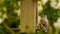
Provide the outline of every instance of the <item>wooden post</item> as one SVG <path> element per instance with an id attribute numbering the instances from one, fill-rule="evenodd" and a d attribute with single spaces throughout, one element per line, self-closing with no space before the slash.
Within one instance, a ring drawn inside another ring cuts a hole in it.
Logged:
<path id="1" fill-rule="evenodd" d="M 21 17 L 20 18 L 21 20 L 20 25 L 21 23 L 20 28 L 21 26 L 20 30 L 21 28 L 20 32 L 25 33 L 35 33 L 35 29 L 36 21 L 36 9 L 37 3 L 36 5 L 36 0 L 21 0 Z"/>

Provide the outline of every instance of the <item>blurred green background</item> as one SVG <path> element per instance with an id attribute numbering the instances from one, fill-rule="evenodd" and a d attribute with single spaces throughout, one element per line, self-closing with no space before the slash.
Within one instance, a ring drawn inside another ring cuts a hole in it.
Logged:
<path id="1" fill-rule="evenodd" d="M 13 28 L 18 28 L 20 23 L 20 0 L 0 0 L 0 34 L 12 34 L 4 27 L 3 23 L 5 23 L 8 27 Z"/>
<path id="2" fill-rule="evenodd" d="M 18 28 L 20 24 L 20 0 L 0 0 L 0 34 L 12 34 L 4 27 L 3 23 L 4 23 L 10 27 L 11 28 Z M 47 15 L 49 23 L 49 28 L 48 32 L 42 32 L 40 31 L 36 33 L 39 34 L 60 34 L 60 0 L 38 0 L 38 8 L 39 16 L 43 16 L 41 15 L 43 14 Z"/>
<path id="3" fill-rule="evenodd" d="M 38 6 L 39 16 L 42 16 L 42 14 L 48 15 L 47 16 L 49 23 L 49 28 L 47 33 L 45 34 L 60 34 L 59 31 L 60 33 L 60 24 L 59 26 L 60 22 L 60 0 L 39 0 L 38 2 Z M 45 32 L 44 33 L 42 32 L 40 33 L 44 34 Z"/>

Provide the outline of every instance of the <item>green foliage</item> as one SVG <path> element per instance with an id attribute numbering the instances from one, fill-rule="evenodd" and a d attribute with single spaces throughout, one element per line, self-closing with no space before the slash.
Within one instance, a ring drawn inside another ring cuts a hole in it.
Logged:
<path id="1" fill-rule="evenodd" d="M 0 15 L 1 18 L 3 18 L 3 15 L 6 14 L 8 18 L 4 18 L 4 22 L 2 23 L 5 23 L 10 27 L 14 26 L 13 25 L 17 27 L 19 26 L 20 22 L 20 17 L 19 19 L 20 15 L 19 17 L 17 13 L 15 13 L 15 9 L 16 10 L 20 9 L 20 7 L 18 3 L 19 2 L 21 1 L 19 0 L 3 0 L 5 1 L 1 1 L 0 6 L 0 13 L 2 13 L 2 15 Z M 1 30 L 0 31 L 1 31 L 0 34 L 3 34 L 1 32 L 4 32 L 4 29 L 3 31 L 1 26 L 0 25 Z M 18 12 L 18 11 L 17 10 L 17 12 Z"/>
<path id="2" fill-rule="evenodd" d="M 43 14 L 47 15 L 49 22 L 50 20 L 51 25 L 54 25 L 52 23 L 56 22 L 59 16 L 58 15 L 58 11 L 59 13 L 58 9 L 55 9 L 51 7 L 50 2 L 49 0 L 45 5 L 41 5 L 43 6 L 43 11 L 39 14 Z"/>
<path id="3" fill-rule="evenodd" d="M 6 34 L 6 32 L 4 32 L 4 28 L 0 23 L 0 34 Z"/>
<path id="4" fill-rule="evenodd" d="M 0 11 L 1 12 L 4 14 L 5 13 L 6 13 L 8 18 L 4 18 L 11 21 L 10 22 L 8 21 L 9 24 L 15 22 L 19 23 L 16 21 L 20 19 L 18 17 L 17 12 L 16 14 L 14 10 L 18 10 L 19 8 L 18 1 L 20 0 L 6 0 L 2 2 L 0 6 L 2 8 L 3 7 L 5 8 L 1 10 L 3 11 Z M 2 16 L 2 18 L 3 18 L 3 17 Z M 6 21 L 6 20 L 5 19 L 5 21 Z M 19 22 L 20 22 L 21 21 L 19 21 Z"/>
<path id="5" fill-rule="evenodd" d="M 52 28 L 53 33 L 52 31 L 53 34 L 55 31 L 54 25 L 53 27 L 54 21 L 55 23 L 60 16 L 60 10 L 58 9 L 53 9 L 55 8 L 51 7 L 50 2 L 49 0 L 45 5 L 41 5 L 43 6 L 43 11 L 40 13 L 38 14 L 40 15 L 44 14 L 47 15 L 49 23 L 49 24 Z M 57 2 L 58 2 L 58 1 L 57 0 Z"/>

